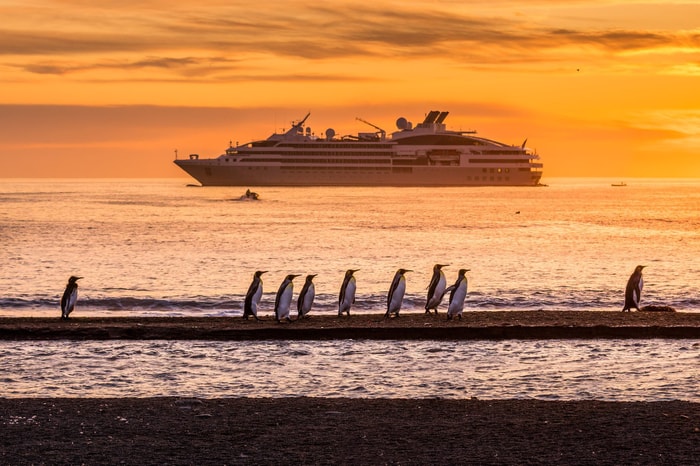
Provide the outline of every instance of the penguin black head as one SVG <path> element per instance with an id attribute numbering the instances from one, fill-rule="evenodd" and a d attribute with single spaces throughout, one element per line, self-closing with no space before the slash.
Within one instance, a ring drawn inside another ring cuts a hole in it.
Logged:
<path id="1" fill-rule="evenodd" d="M 408 269 L 399 268 L 397 272 L 402 275 L 408 272 L 412 272 L 412 270 Z"/>
<path id="2" fill-rule="evenodd" d="M 310 282 L 318 275 L 316 274 L 310 274 L 306 276 L 306 282 Z"/>
<path id="3" fill-rule="evenodd" d="M 449 266 L 449 264 L 435 264 L 434 266 L 434 270 L 440 270 L 441 268 Z"/>
<path id="4" fill-rule="evenodd" d="M 254 275 L 257 277 L 259 277 L 263 274 L 268 272 L 266 271 L 256 271 Z"/>
<path id="5" fill-rule="evenodd" d="M 286 279 L 291 281 L 292 280 L 297 277 L 301 275 L 299 274 L 290 274 L 286 276 Z"/>
<path id="6" fill-rule="evenodd" d="M 467 272 L 471 270 L 469 269 L 460 269 L 458 272 L 459 275 L 463 275 Z"/>
<path id="7" fill-rule="evenodd" d="M 346 277 L 352 276 L 355 272 L 359 271 L 361 269 L 348 269 L 345 274 Z"/>
<path id="8" fill-rule="evenodd" d="M 643 268 L 647 267 L 643 265 L 639 265 L 637 266 L 636 267 L 634 273 L 642 273 Z"/>
<path id="9" fill-rule="evenodd" d="M 77 280 L 81 279 L 84 277 L 71 276 L 68 281 L 69 284 L 75 284 Z"/>

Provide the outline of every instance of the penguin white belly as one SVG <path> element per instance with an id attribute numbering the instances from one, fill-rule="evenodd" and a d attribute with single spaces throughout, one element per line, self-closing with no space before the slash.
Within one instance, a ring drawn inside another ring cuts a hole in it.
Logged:
<path id="1" fill-rule="evenodd" d="M 289 317 L 289 312 L 292 299 L 293 289 L 291 286 L 288 286 L 281 295 L 279 300 L 278 309 L 278 319 L 285 319 Z"/>
<path id="2" fill-rule="evenodd" d="M 74 289 L 69 298 L 67 306 L 67 309 L 69 312 L 73 310 L 76 303 L 77 302 L 78 292 L 77 288 L 75 289 Z"/>
<path id="3" fill-rule="evenodd" d="M 340 312 L 345 312 L 350 309 L 355 300 L 356 286 L 356 282 L 353 276 L 348 283 L 345 290 L 344 298 L 340 306 Z"/>
<path id="4" fill-rule="evenodd" d="M 302 308 L 303 314 L 308 313 L 312 307 L 315 296 L 315 287 L 312 283 L 308 288 L 303 300 L 302 304 Z"/>
<path id="5" fill-rule="evenodd" d="M 392 313 L 399 312 L 401 308 L 404 295 L 406 287 L 406 283 L 404 278 L 402 277 L 393 293 L 389 307 L 389 312 Z"/>
<path id="6" fill-rule="evenodd" d="M 64 316 L 68 316 L 73 310 L 76 303 L 77 302 L 78 292 L 77 288 L 75 288 L 71 293 L 66 303 L 66 305 L 64 311 Z"/>
<path id="7" fill-rule="evenodd" d="M 260 302 L 262 294 L 262 288 L 263 287 L 259 286 L 253 295 L 252 299 L 251 300 L 251 310 L 253 314 L 253 315 L 257 317 L 257 308 Z"/>
<path id="8" fill-rule="evenodd" d="M 446 287 L 446 279 L 444 275 L 445 274 L 441 274 L 439 280 L 433 293 L 429 300 L 428 307 L 430 309 L 437 307 L 441 302 L 445 293 Z"/>
<path id="9" fill-rule="evenodd" d="M 634 291 L 633 296 L 635 304 L 638 308 L 640 303 L 642 288 L 643 290 L 643 279 L 644 278 L 640 277 L 638 285 Z"/>
<path id="10" fill-rule="evenodd" d="M 461 314 L 463 310 L 467 292 L 467 286 L 466 282 L 462 282 L 459 286 L 454 292 L 452 299 L 449 304 L 448 311 L 448 315 L 454 315 Z"/>

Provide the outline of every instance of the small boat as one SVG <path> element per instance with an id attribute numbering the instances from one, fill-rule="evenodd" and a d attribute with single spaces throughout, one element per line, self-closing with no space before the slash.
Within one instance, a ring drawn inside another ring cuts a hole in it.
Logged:
<path id="1" fill-rule="evenodd" d="M 260 200 L 259 198 L 259 194 L 250 190 L 251 189 L 247 189 L 246 193 L 239 198 L 239 200 L 243 201 L 248 200 L 256 201 Z"/>
<path id="2" fill-rule="evenodd" d="M 625 182 L 621 182 L 619 183 L 615 183 L 611 184 L 611 186 L 616 187 L 623 187 L 627 186 Z"/>

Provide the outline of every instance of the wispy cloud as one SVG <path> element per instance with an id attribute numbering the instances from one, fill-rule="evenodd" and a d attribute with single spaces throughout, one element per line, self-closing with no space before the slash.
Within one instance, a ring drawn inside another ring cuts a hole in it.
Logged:
<path id="1" fill-rule="evenodd" d="M 206 75 L 215 77 L 219 66 L 221 72 L 229 72 L 236 60 L 254 55 L 312 61 L 394 59 L 419 56 L 480 65 L 497 63 L 526 64 L 535 59 L 556 62 L 576 51 L 585 50 L 589 53 L 614 54 L 647 50 L 669 50 L 680 47 L 700 52 L 700 33 L 692 30 L 677 31 L 603 27 L 589 28 L 556 27 L 529 16 L 492 16 L 477 12 L 453 11 L 428 3 L 408 2 L 404 9 L 352 4 L 314 5 L 310 8 L 307 2 L 277 2 L 265 9 L 244 5 L 240 2 L 176 2 L 169 8 L 157 13 L 158 2 L 145 2 L 140 10 L 90 6 L 83 2 L 46 2 L 48 9 L 34 9 L 32 22 L 18 18 L 19 10 L 4 7 L 6 19 L 0 27 L 0 55 L 6 55 L 8 62 L 21 63 L 27 72 L 42 74 L 69 74 L 99 68 L 127 68 L 134 71 L 159 69 L 185 75 L 214 66 Z M 129 60 L 109 58 L 119 62 L 111 64 L 103 58 L 123 54 L 144 57 Z"/>

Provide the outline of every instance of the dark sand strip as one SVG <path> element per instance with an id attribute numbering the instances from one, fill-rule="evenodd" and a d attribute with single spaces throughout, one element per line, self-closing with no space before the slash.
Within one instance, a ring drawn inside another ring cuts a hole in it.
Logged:
<path id="1" fill-rule="evenodd" d="M 239 317 L 116 317 L 112 318 L 76 317 L 64 322 L 58 318 L 0 318 L 0 340 L 43 340 L 50 339 L 95 340 L 125 339 L 132 340 L 164 339 L 171 340 L 315 340 L 348 339 L 406 340 L 421 339 L 442 340 L 501 339 L 576 339 L 621 338 L 645 339 L 652 338 L 700 338 L 700 313 L 664 313 L 642 312 L 637 313 L 560 311 L 494 311 L 465 313 L 463 320 L 447 321 L 444 315 L 405 314 L 398 318 L 387 319 L 374 315 L 357 315 L 342 317 L 323 315 L 289 323 L 278 323 L 269 318 L 261 321 L 245 321 Z"/>
<path id="2" fill-rule="evenodd" d="M 288 399 L 216 399 L 206 400 L 170 398 L 132 399 L 58 399 L 0 399 L 1 464 L 414 464 L 543 464 L 598 465 L 640 464 L 697 465 L 700 458 L 700 404 L 684 402 L 617 403 L 590 401 L 565 402 L 524 400 L 494 401 L 468 400 L 392 400 L 292 398 Z"/>

